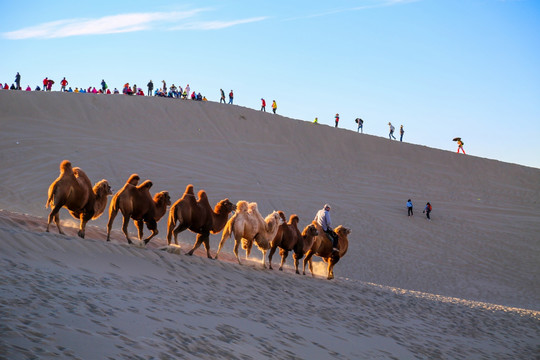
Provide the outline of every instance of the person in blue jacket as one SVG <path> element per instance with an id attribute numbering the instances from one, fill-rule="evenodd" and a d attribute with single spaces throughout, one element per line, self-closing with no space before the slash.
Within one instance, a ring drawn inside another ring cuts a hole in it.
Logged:
<path id="1" fill-rule="evenodd" d="M 408 213 L 409 218 L 410 217 L 413 216 L 413 205 L 411 199 L 408 199 L 407 203 L 406 204 L 407 209 Z"/>

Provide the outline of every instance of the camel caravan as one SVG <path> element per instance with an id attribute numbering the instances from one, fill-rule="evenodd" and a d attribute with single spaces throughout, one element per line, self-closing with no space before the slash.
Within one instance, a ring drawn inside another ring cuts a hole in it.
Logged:
<path id="1" fill-rule="evenodd" d="M 254 243 L 262 254 L 261 265 L 266 269 L 266 255 L 269 250 L 268 268 L 272 270 L 272 258 L 278 247 L 281 260 L 279 270 L 282 271 L 289 252 L 293 253 L 295 272 L 299 274 L 299 262 L 303 257 L 302 274 L 306 275 L 306 264 L 314 277 L 312 260 L 312 256 L 319 256 L 327 265 L 327 279 L 334 279 L 333 267 L 346 254 L 348 247 L 348 236 L 352 230 L 340 225 L 334 230 L 338 237 L 338 248 L 334 247 L 332 241 L 316 221 L 312 221 L 300 232 L 298 227 L 299 217 L 293 213 L 287 222 L 283 211 L 274 211 L 263 218 L 258 209 L 257 203 L 241 200 L 234 204 L 227 198 L 220 201 L 212 208 L 205 191 L 201 189 L 195 197 L 193 184 L 187 185 L 183 196 L 171 205 L 171 199 L 168 191 L 161 191 L 152 196 L 149 191 L 153 184 L 150 180 L 145 180 L 139 185 L 140 177 L 136 174 L 132 174 L 123 186 L 112 198 L 109 208 L 109 215 L 106 240 L 110 242 L 110 233 L 119 210 L 122 215 L 122 231 L 128 243 L 144 248 L 158 233 L 157 223 L 164 217 L 170 205 L 167 227 L 167 248 L 176 248 L 173 253 L 179 253 L 178 234 L 187 229 L 197 234 L 195 244 L 185 255 L 191 255 L 203 244 L 207 255 L 211 260 L 209 235 L 223 232 L 215 257 L 216 260 L 222 248 L 230 237 L 235 237 L 234 253 L 239 264 L 241 264 L 238 252 L 241 244 L 248 260 Z M 96 183 L 93 187 L 87 175 L 78 167 L 72 168 L 71 161 L 65 160 L 60 163 L 60 176 L 49 186 L 46 207 L 51 207 L 46 230 L 48 233 L 53 219 L 60 234 L 65 234 L 60 225 L 59 211 L 64 206 L 74 218 L 80 220 L 79 237 L 85 238 L 85 228 L 88 221 L 98 219 L 106 209 L 108 196 L 113 194 L 108 181 L 104 179 Z M 138 241 L 129 237 L 127 225 L 132 218 L 138 231 Z M 145 224 L 151 234 L 144 239 L 143 233 Z"/>

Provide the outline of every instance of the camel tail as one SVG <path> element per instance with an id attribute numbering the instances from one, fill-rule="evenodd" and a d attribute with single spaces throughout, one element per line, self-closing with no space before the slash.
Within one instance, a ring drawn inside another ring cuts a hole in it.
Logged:
<path id="1" fill-rule="evenodd" d="M 48 208 L 50 204 L 52 209 L 53 206 L 51 204 L 53 203 L 55 191 L 56 191 L 56 182 L 49 187 L 48 192 L 48 198 L 45 205 L 45 208 Z"/>
<path id="2" fill-rule="evenodd" d="M 172 206 L 169 212 L 168 223 L 167 229 L 168 227 L 168 232 L 171 232 L 172 234 L 172 230 L 176 224 L 178 220 L 178 218 L 176 208 L 175 206 Z"/>

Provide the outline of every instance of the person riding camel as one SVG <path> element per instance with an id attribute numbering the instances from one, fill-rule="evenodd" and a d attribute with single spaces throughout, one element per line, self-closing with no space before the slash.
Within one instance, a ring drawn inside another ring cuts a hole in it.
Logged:
<path id="1" fill-rule="evenodd" d="M 331 220 L 329 212 L 331 208 L 329 204 L 325 204 L 323 208 L 317 212 L 314 220 L 319 224 L 332 242 L 334 252 L 335 251 L 339 251 L 338 236 L 331 227 Z"/>

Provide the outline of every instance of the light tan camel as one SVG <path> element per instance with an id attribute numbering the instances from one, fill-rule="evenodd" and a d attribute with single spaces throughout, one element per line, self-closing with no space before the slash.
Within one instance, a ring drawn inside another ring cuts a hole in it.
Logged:
<path id="1" fill-rule="evenodd" d="M 107 241 L 110 241 L 110 234 L 114 220 L 119 210 L 122 212 L 123 218 L 122 230 L 129 244 L 133 243 L 128 234 L 128 229 L 129 219 L 132 218 L 138 230 L 138 238 L 146 245 L 152 238 L 158 234 L 157 223 L 163 216 L 166 212 L 167 208 L 171 203 L 170 197 L 167 191 L 158 192 L 153 199 L 149 190 L 152 186 L 152 182 L 148 180 L 144 181 L 141 185 L 137 185 L 140 178 L 137 174 L 132 174 L 124 186 L 114 195 L 109 208 L 109 218 L 107 226 Z M 143 235 L 144 223 L 151 232 L 150 236 L 143 240 Z"/>
<path id="2" fill-rule="evenodd" d="M 239 264 L 241 264 L 238 254 L 238 249 L 241 242 L 243 247 L 246 251 L 246 258 L 248 258 L 251 251 L 252 246 L 254 242 L 262 253 L 262 266 L 266 268 L 265 261 L 266 251 L 270 248 L 270 242 L 277 233 L 280 223 L 279 213 L 275 211 L 263 219 L 257 208 L 257 204 L 253 202 L 251 203 L 241 200 L 236 205 L 237 211 L 229 220 L 224 228 L 221 240 L 215 258 L 217 259 L 220 251 L 228 238 L 234 233 L 235 242 L 234 251 L 236 257 Z"/>
<path id="3" fill-rule="evenodd" d="M 211 207 L 206 193 L 203 189 L 198 192 L 198 200 L 195 199 L 193 185 L 189 184 L 186 189 L 181 199 L 175 202 L 171 208 L 169 214 L 167 232 L 167 241 L 170 246 L 173 234 L 175 244 L 178 245 L 177 237 L 180 232 L 188 229 L 197 234 L 196 242 L 187 255 L 192 255 L 195 250 L 202 244 L 204 244 L 208 258 L 212 258 L 210 254 L 210 250 L 209 237 L 210 233 L 215 234 L 219 233 L 225 225 L 228 219 L 229 214 L 237 208 L 227 199 L 222 200 L 216 204 L 214 211 Z M 175 228 L 177 222 L 180 224 Z"/>
<path id="4" fill-rule="evenodd" d="M 304 255 L 304 243 L 312 244 L 314 237 L 318 235 L 318 232 L 314 224 L 308 224 L 301 234 L 297 226 L 299 219 L 297 215 L 291 215 L 288 223 L 284 223 L 278 227 L 280 228 L 271 243 L 271 249 L 269 255 L 269 268 L 272 269 L 272 258 L 278 246 L 280 248 L 281 262 L 279 269 L 281 271 L 288 255 L 289 251 L 293 251 L 293 255 L 295 271 L 299 275 L 298 264 L 299 266 L 299 261 Z M 285 220 L 285 216 L 280 210 L 280 215 L 284 221 Z"/>
<path id="5" fill-rule="evenodd" d="M 46 203 L 46 207 L 51 206 L 51 211 L 48 217 L 47 233 L 53 218 L 57 226 L 59 233 L 65 234 L 60 226 L 59 212 L 62 207 L 66 207 L 74 218 L 80 219 L 80 226 L 78 234 L 81 238 L 85 238 L 85 228 L 88 221 L 92 219 L 96 219 L 100 217 L 107 205 L 107 197 L 112 194 L 111 188 L 107 180 L 101 180 L 92 188 L 91 182 L 85 173 L 79 167 L 73 168 L 69 160 L 63 160 L 60 165 L 60 175 L 50 186 L 48 190 L 48 198 Z"/>
<path id="6" fill-rule="evenodd" d="M 341 225 L 334 229 L 335 232 L 338 236 L 338 241 L 339 251 L 334 251 L 333 249 L 332 242 L 325 233 L 320 225 L 313 221 L 313 225 L 316 226 L 319 235 L 315 237 L 311 243 L 306 243 L 304 247 L 305 253 L 305 257 L 303 261 L 303 274 L 305 275 L 306 264 L 309 264 L 309 269 L 314 277 L 312 261 L 312 256 L 315 255 L 321 257 L 324 262 L 328 263 L 327 272 L 327 279 L 333 279 L 334 277 L 333 269 L 335 265 L 346 253 L 348 249 L 348 236 L 351 232 L 351 230 Z"/>

